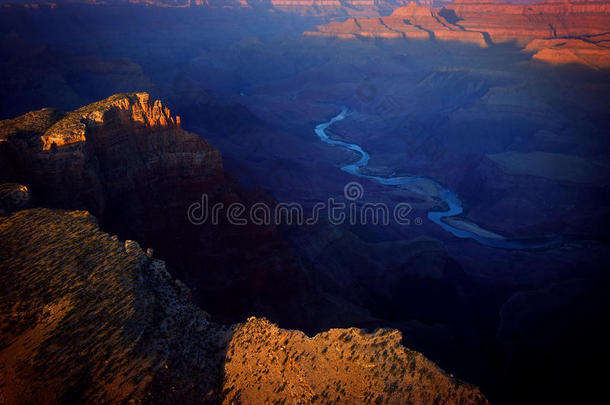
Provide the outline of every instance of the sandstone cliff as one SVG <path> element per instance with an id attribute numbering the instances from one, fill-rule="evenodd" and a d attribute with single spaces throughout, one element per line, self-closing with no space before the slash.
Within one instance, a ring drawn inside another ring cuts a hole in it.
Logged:
<path id="1" fill-rule="evenodd" d="M 369 335 L 357 329 L 336 329 L 308 338 L 300 332 L 283 330 L 263 319 L 250 318 L 246 323 L 227 328 L 210 321 L 206 313 L 189 302 L 187 287 L 169 276 L 162 261 L 154 259 L 151 252 L 145 253 L 135 241 L 121 242 L 115 237 L 100 231 L 94 217 L 83 211 L 31 209 L 0 218 L 0 389 L 0 397 L 6 403 L 247 403 L 334 403 L 487 404 L 477 388 L 454 379 L 424 357 L 401 346 L 398 331 L 381 330 Z"/>
<path id="2" fill-rule="evenodd" d="M 378 38 L 397 38 L 456 41 L 477 44 L 482 47 L 504 43 L 513 43 L 533 53 L 533 59 L 553 64 L 580 64 L 597 69 L 610 67 L 610 50 L 607 31 L 610 26 L 610 3 L 606 1 L 572 0 L 559 1 L 553 0 L 526 5 L 502 3 L 491 0 L 457 0 L 439 10 L 430 9 L 413 3 L 396 9 L 390 16 L 379 18 L 351 18 L 343 22 L 332 22 L 303 33 L 308 36 L 330 37 L 348 39 L 373 37 Z"/>
<path id="3" fill-rule="evenodd" d="M 532 58 L 543 62 L 554 64 L 581 64 L 596 69 L 610 68 L 610 48 L 603 44 L 607 41 L 608 35 L 583 38 L 553 39 L 535 39 L 526 46 L 525 51 L 533 53 Z"/>
<path id="4" fill-rule="evenodd" d="M 361 19 L 351 18 L 344 22 L 332 22 L 327 25 L 316 27 L 316 31 L 305 31 L 304 36 L 316 36 L 346 38 L 371 37 L 388 38 L 397 38 L 439 40 L 452 40 L 476 44 L 483 47 L 487 46 L 483 33 L 466 31 L 459 27 L 451 24 L 447 21 L 434 10 L 411 2 L 407 6 L 398 8 L 389 16 L 378 18 L 367 18 Z"/>
<path id="5" fill-rule="evenodd" d="M 580 1 L 564 0 L 548 0 L 543 2 L 526 5 L 515 5 L 489 0 L 457 0 L 444 9 L 458 18 L 456 23 L 468 30 L 484 31 L 488 33 L 494 43 L 513 41 L 523 45 L 534 39 L 554 37 L 569 37 L 601 34 L 607 32 L 610 21 L 610 3 L 606 1 L 584 0 Z"/>
<path id="6" fill-rule="evenodd" d="M 189 205 L 202 201 L 203 194 L 208 198 L 209 208 L 218 203 L 226 207 L 235 202 L 247 206 L 255 202 L 272 202 L 270 198 L 259 192 L 242 189 L 234 177 L 223 170 L 220 153 L 201 138 L 182 129 L 179 117 L 175 117 L 158 101 L 152 101 L 146 93 L 118 94 L 66 114 L 50 109 L 35 111 L 14 119 L 0 122 L 0 181 L 24 184 L 29 188 L 33 206 L 88 210 L 96 216 L 105 229 L 125 239 L 136 239 L 147 246 L 153 247 L 176 275 L 195 286 L 196 300 L 228 321 L 239 319 L 246 313 L 246 308 L 254 308 L 269 295 L 279 301 L 290 295 L 297 306 L 299 291 L 307 291 L 309 285 L 294 265 L 291 252 L 272 226 L 232 226 L 222 214 L 215 225 L 211 219 L 199 225 L 192 224 L 187 217 Z M 221 299 L 228 296 L 235 299 L 230 307 L 221 303 Z M 273 284 L 282 286 L 281 290 L 270 289 Z"/>

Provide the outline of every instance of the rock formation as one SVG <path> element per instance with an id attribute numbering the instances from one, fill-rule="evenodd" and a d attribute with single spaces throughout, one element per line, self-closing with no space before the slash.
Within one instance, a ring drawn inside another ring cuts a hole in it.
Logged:
<path id="1" fill-rule="evenodd" d="M 220 204 L 225 208 L 236 202 L 248 207 L 253 201 L 274 203 L 260 192 L 243 190 L 234 178 L 223 170 L 220 153 L 201 138 L 182 129 L 179 117 L 175 117 L 158 101 L 152 101 L 145 92 L 116 95 L 66 114 L 50 109 L 35 111 L 17 118 L 0 122 L 0 181 L 28 185 L 34 206 L 87 210 L 96 215 L 103 227 L 125 239 L 133 238 L 154 249 L 179 276 L 195 286 L 198 301 L 230 320 L 243 316 L 245 309 L 256 307 L 259 299 L 269 293 L 281 300 L 284 295 L 298 296 L 295 290 L 307 289 L 308 283 L 295 273 L 290 249 L 281 240 L 272 226 L 232 226 L 224 212 L 215 225 L 211 219 L 201 224 L 190 223 L 187 213 L 190 206 L 207 198 L 209 211 L 213 205 Z M 271 278 L 284 287 L 280 292 L 261 290 L 270 286 L 264 281 Z M 221 304 L 219 298 L 227 296 L 227 289 L 235 299 L 231 307 Z"/>
<path id="2" fill-rule="evenodd" d="M 263 319 L 250 318 L 245 324 L 237 325 L 229 344 L 225 364 L 224 403 L 333 403 L 337 404 L 374 403 L 408 404 L 457 403 L 487 404 L 486 400 L 474 387 L 460 382 L 440 370 L 420 354 L 401 346 L 402 335 L 398 331 L 380 329 L 373 333 L 366 333 L 359 329 L 333 329 L 310 338 L 298 331 L 283 330 Z M 244 369 L 253 371 L 244 373 Z"/>
<path id="3" fill-rule="evenodd" d="M 162 403 L 188 401 L 213 402 L 218 394 L 215 389 L 222 369 L 222 352 L 229 336 L 226 329 L 208 321 L 208 315 L 188 302 L 177 283 L 169 277 L 163 262 L 149 258 L 134 241 L 120 242 L 117 238 L 100 231 L 94 217 L 87 212 L 36 209 L 17 212 L 9 217 L 0 217 L 0 323 L 1 327 L 0 362 L 0 396 L 5 404 L 24 403 L 123 403 L 128 401 Z"/>
<path id="4" fill-rule="evenodd" d="M 316 27 L 316 31 L 305 31 L 304 36 L 319 36 L 345 38 L 370 37 L 439 40 L 452 40 L 476 44 L 482 47 L 486 46 L 484 35 L 479 32 L 465 31 L 459 27 L 451 24 L 447 21 L 434 10 L 411 2 L 407 6 L 398 8 L 389 16 L 378 18 L 367 18 L 363 19 L 351 18 L 344 22 L 332 22 L 327 25 Z"/>
<path id="5" fill-rule="evenodd" d="M 595 69 L 610 67 L 610 48 L 607 44 L 607 33 L 610 26 L 610 2 L 601 0 L 547 0 L 543 2 L 526 5 L 515 5 L 496 2 L 489 0 L 457 0 L 444 8 L 444 14 L 454 19 L 455 23 L 466 30 L 485 32 L 493 43 L 512 42 L 525 47 L 525 51 L 534 53 L 533 59 L 554 64 L 581 64 Z"/>
<path id="6" fill-rule="evenodd" d="M 163 262 L 144 252 L 136 241 L 120 242 L 116 237 L 100 231 L 94 217 L 87 212 L 43 209 L 31 209 L 0 217 L 0 363 L 0 397 L 6 403 L 246 403 L 280 402 L 335 403 L 488 404 L 477 388 L 454 379 L 424 357 L 401 346 L 398 331 L 380 330 L 370 335 L 358 329 L 336 329 L 308 338 L 300 332 L 283 330 L 263 319 L 250 318 L 246 323 L 227 328 L 210 321 L 208 314 L 190 303 L 185 285 L 170 277 Z"/>
<path id="7" fill-rule="evenodd" d="M 525 51 L 529 52 L 533 52 L 532 59 L 553 64 L 579 64 L 588 66 L 595 69 L 610 68 L 610 48 L 603 44 L 609 36 L 594 36 L 582 38 L 554 39 L 535 39 L 526 46 Z"/>
<path id="8" fill-rule="evenodd" d="M 502 3 L 491 0 L 457 0 L 438 11 L 413 3 L 396 9 L 391 16 L 379 18 L 351 18 L 343 22 L 332 22 L 305 33 L 303 35 L 342 38 L 360 38 L 364 37 L 451 40 L 477 44 L 483 47 L 491 44 L 513 43 L 533 53 L 533 59 L 554 64 L 582 64 L 596 69 L 610 67 L 610 50 L 607 31 L 610 26 L 610 3 L 606 1 L 572 0 L 559 1 L 553 0 L 526 5 Z"/>
<path id="9" fill-rule="evenodd" d="M 467 30 L 487 32 L 494 43 L 508 42 L 515 41 L 523 46 L 533 39 L 542 38 L 571 37 L 601 34 L 607 32 L 610 21 L 610 3 L 606 1 L 574 0 L 547 0 L 543 2 L 526 5 L 518 5 L 508 4 L 491 0 L 458 0 L 445 7 L 446 15 L 453 15 L 457 24 Z"/>

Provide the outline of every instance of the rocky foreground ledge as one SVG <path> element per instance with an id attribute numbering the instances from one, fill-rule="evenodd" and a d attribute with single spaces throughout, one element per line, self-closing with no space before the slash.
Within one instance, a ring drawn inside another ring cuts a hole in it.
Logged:
<path id="1" fill-rule="evenodd" d="M 145 253 L 135 241 L 121 241 L 99 229 L 94 217 L 87 212 L 43 209 L 27 209 L 0 218 L 0 397 L 4 403 L 143 403 L 331 403 L 488 404 L 476 387 L 457 380 L 421 355 L 402 346 L 400 332 L 393 330 L 379 330 L 370 334 L 358 329 L 333 329 L 310 338 L 297 331 L 284 330 L 264 319 L 251 318 L 245 323 L 227 327 L 212 322 L 208 314 L 190 303 L 188 288 L 168 274 L 163 261 L 154 259 L 150 250 Z"/>

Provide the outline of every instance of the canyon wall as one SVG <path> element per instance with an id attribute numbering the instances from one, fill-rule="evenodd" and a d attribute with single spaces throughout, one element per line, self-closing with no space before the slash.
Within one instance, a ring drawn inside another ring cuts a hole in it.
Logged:
<path id="1" fill-rule="evenodd" d="M 248 207 L 255 202 L 266 202 L 273 207 L 273 201 L 262 192 L 242 189 L 234 177 L 223 170 L 220 153 L 201 138 L 182 129 L 179 117 L 175 117 L 158 101 L 152 101 L 146 93 L 118 94 L 66 114 L 50 109 L 34 111 L 17 118 L 0 122 L 0 164 L 2 181 L 28 185 L 34 206 L 88 210 L 95 215 L 105 229 L 125 239 L 136 239 L 148 247 L 152 247 L 164 259 L 175 274 L 195 287 L 194 298 L 227 321 L 238 319 L 248 309 L 288 314 L 281 306 L 265 311 L 259 308 L 259 303 L 279 301 L 291 296 L 290 304 L 300 306 L 299 295 L 311 287 L 296 267 L 291 251 L 274 226 L 260 225 L 233 226 L 228 220 L 225 211 L 220 212 L 217 223 L 213 223 L 210 212 L 214 204 L 226 208 L 236 202 Z M 210 216 L 199 224 L 192 223 L 187 216 L 188 207 L 196 203 L 201 204 L 198 215 L 204 216 L 204 208 Z M 226 296 L 234 298 L 230 306 L 221 303 Z M 283 287 L 279 291 L 271 287 L 271 280 Z M 209 205 L 203 207 L 204 197 Z M 309 298 L 316 294 L 307 292 Z"/>
<path id="2" fill-rule="evenodd" d="M 0 161 L 3 177 L 31 181 L 31 189 L 19 183 L 0 183 L 0 398 L 8 403 L 246 403 L 279 402 L 336 403 L 485 404 L 489 403 L 476 387 L 457 380 L 421 355 L 402 346 L 400 332 L 380 329 L 371 334 L 358 329 L 334 329 L 309 338 L 299 331 L 281 329 L 265 319 L 250 318 L 247 322 L 228 327 L 211 321 L 210 315 L 191 302 L 191 289 L 169 274 L 164 262 L 155 258 L 152 249 L 143 250 L 139 243 L 100 231 L 97 219 L 87 211 L 27 207 L 50 205 L 61 207 L 90 204 L 104 216 L 119 215 L 112 207 L 145 216 L 147 204 L 156 205 L 152 192 L 165 183 L 172 194 L 165 199 L 169 213 L 191 185 L 218 196 L 219 190 L 237 186 L 224 182 L 219 153 L 201 139 L 180 129 L 180 122 L 159 101 L 151 102 L 147 93 L 117 95 L 66 114 L 48 108 L 0 123 Z M 173 236 L 151 217 L 121 218 L 134 226 L 145 219 L 167 239 Z M 226 291 L 217 306 L 231 306 L 231 294 Z M 231 277 L 212 265 L 218 277 Z M 140 193 L 146 199 L 136 200 L 130 193 Z M 133 212 L 129 204 L 144 206 Z"/>
<path id="3" fill-rule="evenodd" d="M 319 26 L 314 30 L 304 32 L 305 36 L 314 36 L 348 38 L 354 39 L 360 37 L 421 39 L 432 40 L 452 40 L 476 44 L 482 47 L 486 46 L 484 35 L 478 32 L 467 32 L 448 22 L 434 10 L 411 2 L 407 6 L 398 8 L 389 16 L 378 18 L 351 18 L 344 22 L 332 22 L 327 25 Z"/>
<path id="4" fill-rule="evenodd" d="M 556 1 L 552 0 L 526 5 L 502 3 L 491 0 L 458 0 L 438 10 L 432 9 L 412 3 L 404 7 L 397 8 L 390 16 L 379 18 L 351 18 L 343 22 L 333 22 L 305 32 L 306 36 L 328 37 L 348 39 L 363 38 L 396 38 L 457 41 L 477 44 L 482 47 L 506 43 L 511 43 L 533 54 L 533 59 L 554 64 L 580 64 L 596 69 L 610 68 L 610 52 L 608 30 L 610 26 L 610 1 Z"/>

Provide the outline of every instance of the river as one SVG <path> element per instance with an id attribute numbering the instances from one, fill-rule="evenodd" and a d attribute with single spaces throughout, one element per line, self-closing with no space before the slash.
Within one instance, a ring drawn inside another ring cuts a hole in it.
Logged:
<path id="1" fill-rule="evenodd" d="M 455 217 L 463 213 L 463 206 L 461 201 L 454 191 L 442 185 L 437 181 L 431 178 L 422 176 L 393 176 L 383 177 L 361 173 L 361 169 L 368 165 L 371 155 L 356 144 L 331 139 L 325 131 L 334 123 L 354 114 L 349 108 L 342 106 L 340 113 L 327 122 L 315 126 L 315 133 L 325 143 L 346 148 L 360 154 L 360 160 L 344 166 L 340 169 L 360 178 L 365 178 L 387 186 L 398 186 L 416 182 L 428 182 L 434 185 L 438 190 L 438 198 L 448 206 L 448 210 L 440 211 L 429 211 L 426 216 L 433 222 L 456 237 L 471 239 L 483 245 L 495 248 L 510 249 L 541 249 L 554 247 L 566 242 L 567 238 L 561 235 L 548 235 L 536 237 L 509 238 L 484 229 L 469 221 Z"/>

